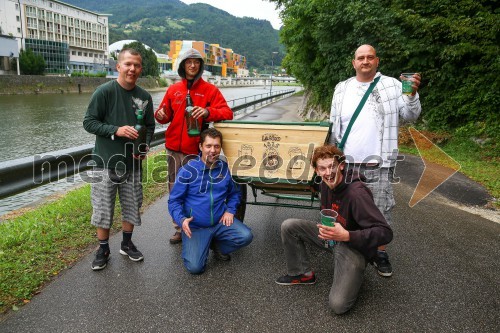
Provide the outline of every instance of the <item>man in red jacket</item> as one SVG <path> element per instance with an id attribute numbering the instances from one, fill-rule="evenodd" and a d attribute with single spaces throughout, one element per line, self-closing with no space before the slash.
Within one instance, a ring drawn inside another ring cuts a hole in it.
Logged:
<path id="1" fill-rule="evenodd" d="M 336 314 L 342 314 L 346 312 L 354 305 L 363 280 L 365 268 L 377 256 L 377 247 L 388 243 L 392 240 L 393 234 L 383 215 L 374 203 L 373 195 L 356 173 L 346 171 L 343 153 L 336 147 L 332 145 L 324 145 L 315 149 L 311 162 L 317 174 L 322 180 L 320 185 L 321 195 L 321 209 L 333 209 L 338 215 L 334 226 L 326 226 L 314 221 L 293 218 L 285 220 L 281 226 L 281 234 L 287 265 L 288 274 L 277 279 L 276 283 L 282 285 L 314 284 L 316 280 L 315 274 L 310 267 L 304 243 L 308 243 L 324 249 L 325 240 L 334 242 L 334 273 L 332 286 L 329 295 L 329 305 Z"/>
<path id="2" fill-rule="evenodd" d="M 194 106 L 192 116 L 197 119 L 201 129 L 204 123 L 233 119 L 233 113 L 219 89 L 214 85 L 203 80 L 202 75 L 204 71 L 204 61 L 200 52 L 195 49 L 189 49 L 179 57 L 178 73 L 182 81 L 172 85 L 168 89 L 155 115 L 156 120 L 161 124 L 170 123 L 165 133 L 165 145 L 167 152 L 169 193 L 173 185 L 179 168 L 198 155 L 200 138 L 188 136 L 185 120 L 186 97 L 189 92 Z M 172 222 L 176 230 L 174 234 L 170 239 L 170 244 L 182 243 L 182 238 L 180 228 Z"/>

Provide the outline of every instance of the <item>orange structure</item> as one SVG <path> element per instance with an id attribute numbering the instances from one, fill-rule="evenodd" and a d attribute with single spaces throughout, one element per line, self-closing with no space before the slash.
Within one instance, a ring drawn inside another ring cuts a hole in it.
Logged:
<path id="1" fill-rule="evenodd" d="M 205 69 L 211 72 L 215 75 L 220 75 L 224 77 L 238 73 L 238 69 L 246 69 L 246 60 L 245 56 L 233 52 L 233 49 L 224 48 L 217 44 L 209 44 L 203 41 L 171 40 L 170 43 L 170 50 L 168 54 L 172 61 L 174 71 L 177 67 L 176 61 L 180 54 L 184 52 L 185 49 L 193 48 L 199 51 L 204 58 L 205 64 Z"/>

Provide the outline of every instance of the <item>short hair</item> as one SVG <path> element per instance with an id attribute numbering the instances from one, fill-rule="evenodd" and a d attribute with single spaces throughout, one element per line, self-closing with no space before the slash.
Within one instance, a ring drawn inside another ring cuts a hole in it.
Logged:
<path id="1" fill-rule="evenodd" d="M 317 163 L 318 159 L 323 159 L 334 158 L 339 164 L 345 161 L 345 157 L 344 153 L 334 145 L 326 144 L 315 148 L 313 154 L 311 161 L 311 165 L 315 168 L 317 167 Z"/>
<path id="2" fill-rule="evenodd" d="M 117 57 L 118 61 L 122 61 L 121 60 L 124 54 L 128 52 L 129 53 L 134 56 L 140 56 L 141 58 L 141 64 L 142 62 L 142 57 L 140 53 L 140 52 L 133 48 L 123 48 L 119 53 Z"/>
<path id="3" fill-rule="evenodd" d="M 214 128 L 209 128 L 202 131 L 202 133 L 200 135 L 200 144 L 202 145 L 204 142 L 207 136 L 208 136 L 214 139 L 218 137 L 220 140 L 221 146 L 223 141 L 222 133 L 216 129 Z"/>

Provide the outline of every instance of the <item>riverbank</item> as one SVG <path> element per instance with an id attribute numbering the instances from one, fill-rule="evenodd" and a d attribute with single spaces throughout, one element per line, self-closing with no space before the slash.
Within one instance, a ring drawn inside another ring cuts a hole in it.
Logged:
<path id="1" fill-rule="evenodd" d="M 2 75 L 0 78 L 0 95 L 38 94 L 53 94 L 76 93 L 92 93 L 100 85 L 113 79 L 114 78 L 91 77 L 78 77 L 56 76 L 26 75 Z M 138 79 L 138 85 L 148 90 L 155 89 L 166 89 L 160 86 L 158 80 L 150 77 L 142 77 Z"/>

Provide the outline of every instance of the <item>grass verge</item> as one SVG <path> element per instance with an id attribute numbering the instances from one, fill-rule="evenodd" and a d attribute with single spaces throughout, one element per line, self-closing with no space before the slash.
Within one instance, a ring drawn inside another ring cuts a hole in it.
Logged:
<path id="1" fill-rule="evenodd" d="M 0 224 L 0 290 L 0 314 L 11 308 L 15 310 L 21 305 L 28 302 L 43 286 L 47 282 L 61 271 L 69 267 L 89 252 L 96 244 L 96 229 L 90 223 L 92 211 L 90 199 L 90 185 L 87 184 L 68 193 L 58 200 L 44 204 L 17 217 L 8 218 Z M 152 203 L 166 192 L 166 160 L 165 153 L 149 154 L 143 169 L 143 189 L 144 195 L 143 208 Z M 119 205 L 117 205 L 112 231 L 115 232 L 121 228 L 121 216 Z"/>

